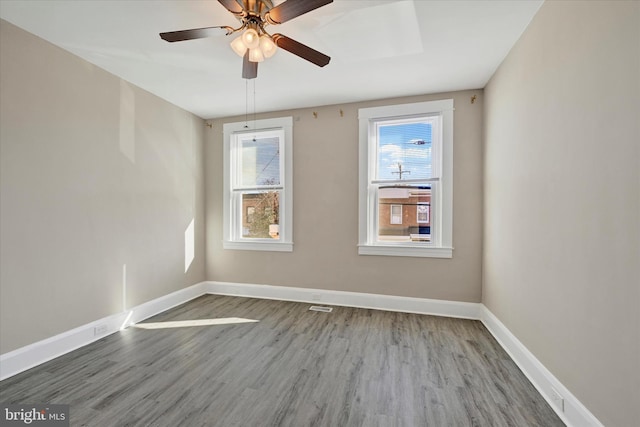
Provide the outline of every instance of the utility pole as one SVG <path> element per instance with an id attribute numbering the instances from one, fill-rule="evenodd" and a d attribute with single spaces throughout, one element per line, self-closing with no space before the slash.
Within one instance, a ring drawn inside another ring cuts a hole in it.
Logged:
<path id="1" fill-rule="evenodd" d="M 397 164 L 398 168 L 398 171 L 392 172 L 390 173 L 394 174 L 398 174 L 399 175 L 399 179 L 402 180 L 403 173 L 404 174 L 409 174 L 412 172 L 410 171 L 403 171 L 402 168 L 402 164 L 400 163 Z"/>

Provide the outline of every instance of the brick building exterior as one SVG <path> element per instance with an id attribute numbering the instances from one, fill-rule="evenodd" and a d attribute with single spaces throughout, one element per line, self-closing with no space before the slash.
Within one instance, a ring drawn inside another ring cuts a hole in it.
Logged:
<path id="1" fill-rule="evenodd" d="M 382 240 L 411 240 L 430 241 L 431 213 L 431 188 L 422 186 L 393 186 L 379 189 L 379 201 L 378 233 Z"/>

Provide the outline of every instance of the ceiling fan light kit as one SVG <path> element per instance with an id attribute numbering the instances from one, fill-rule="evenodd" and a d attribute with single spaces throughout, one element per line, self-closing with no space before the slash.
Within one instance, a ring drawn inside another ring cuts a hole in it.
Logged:
<path id="1" fill-rule="evenodd" d="M 182 41 L 208 37 L 221 29 L 226 31 L 226 35 L 242 32 L 240 36 L 231 41 L 230 45 L 234 52 L 243 58 L 243 78 L 252 79 L 257 77 L 257 64 L 274 55 L 279 47 L 321 67 L 329 63 L 330 57 L 307 46 L 281 34 L 270 35 L 264 28 L 269 25 L 277 25 L 333 2 L 333 0 L 287 0 L 275 7 L 271 0 L 218 0 L 226 9 L 239 19 L 242 25 L 237 28 L 226 26 L 211 27 L 160 33 L 161 38 L 169 42 Z"/>

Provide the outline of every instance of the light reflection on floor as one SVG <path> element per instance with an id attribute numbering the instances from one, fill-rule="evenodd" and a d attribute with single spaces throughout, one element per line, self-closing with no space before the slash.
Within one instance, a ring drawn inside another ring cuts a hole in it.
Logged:
<path id="1" fill-rule="evenodd" d="M 259 322 L 259 320 L 231 317 L 230 317 L 228 318 L 206 319 L 192 320 L 159 322 L 139 323 L 131 326 L 133 327 L 143 329 L 162 329 L 173 328 L 190 327 L 203 326 L 226 325 L 232 324 L 253 323 Z"/>

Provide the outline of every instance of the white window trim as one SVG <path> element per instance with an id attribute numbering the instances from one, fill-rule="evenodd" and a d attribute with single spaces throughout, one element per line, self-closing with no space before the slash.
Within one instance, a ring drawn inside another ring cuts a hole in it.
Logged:
<path id="1" fill-rule="evenodd" d="M 223 170 L 224 174 L 223 183 L 223 249 L 293 252 L 293 212 L 292 145 L 292 135 L 293 117 L 288 117 L 252 121 L 248 123 L 244 122 L 226 123 L 223 127 L 224 140 L 223 145 Z M 231 201 L 232 184 L 230 175 L 231 167 L 231 153 L 232 139 L 235 134 L 254 131 L 261 131 L 281 128 L 284 132 L 284 156 L 282 156 L 284 172 L 284 177 L 280 202 L 280 225 L 279 229 L 280 235 L 278 240 L 268 239 L 244 239 L 234 234 L 233 230 L 237 228 L 235 221 L 242 220 L 243 211 L 238 216 L 236 210 Z"/>
<path id="2" fill-rule="evenodd" d="M 453 99 L 359 109 L 359 238 L 358 251 L 360 255 L 373 255 L 448 258 L 452 258 L 453 254 L 452 238 L 453 206 Z M 432 199 L 430 217 L 439 219 L 436 224 L 431 223 L 432 232 L 437 240 L 428 245 L 421 244 L 376 242 L 374 238 L 376 221 L 375 214 L 377 201 L 370 184 L 373 180 L 372 160 L 375 155 L 374 147 L 370 146 L 370 134 L 373 122 L 384 119 L 406 116 L 432 115 L 442 114 L 442 164 L 436 200 Z"/>

